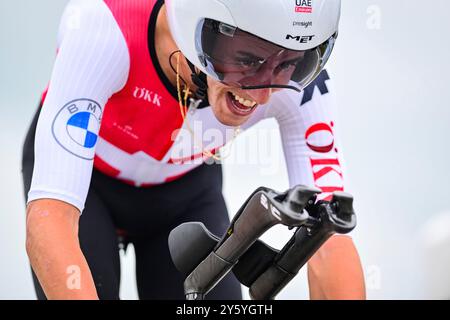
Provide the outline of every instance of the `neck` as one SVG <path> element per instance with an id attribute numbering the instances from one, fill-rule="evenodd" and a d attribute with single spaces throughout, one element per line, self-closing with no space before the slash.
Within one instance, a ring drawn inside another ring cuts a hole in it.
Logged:
<path id="1" fill-rule="evenodd" d="M 166 6 L 163 5 L 158 15 L 157 20 L 155 34 L 155 47 L 158 60 L 166 76 L 175 87 L 176 85 L 176 73 L 172 70 L 169 59 L 172 53 L 179 50 L 171 34 L 166 13 Z M 191 80 L 191 71 L 184 56 L 180 52 L 180 63 L 179 70 L 180 75 L 187 83 L 191 90 L 195 90 L 195 86 Z M 172 56 L 172 65 L 176 70 L 177 56 L 176 54 Z"/>

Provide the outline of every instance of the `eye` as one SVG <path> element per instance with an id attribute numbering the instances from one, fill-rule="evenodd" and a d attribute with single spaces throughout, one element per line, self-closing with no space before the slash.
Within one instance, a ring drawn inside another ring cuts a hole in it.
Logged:
<path id="1" fill-rule="evenodd" d="M 300 60 L 290 60 L 292 61 L 287 61 L 280 64 L 278 67 L 279 70 L 287 70 L 291 68 L 295 68 L 297 65 L 299 61 Z"/>
<path id="2" fill-rule="evenodd" d="M 242 58 L 241 59 L 237 59 L 237 63 L 242 67 L 251 68 L 259 67 L 260 65 L 264 63 L 264 61 L 256 59 L 252 59 Z"/>

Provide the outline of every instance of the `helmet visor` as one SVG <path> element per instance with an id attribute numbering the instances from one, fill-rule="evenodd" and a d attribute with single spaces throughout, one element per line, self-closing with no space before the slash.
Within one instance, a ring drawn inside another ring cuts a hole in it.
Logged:
<path id="1" fill-rule="evenodd" d="M 196 45 L 199 58 L 209 75 L 228 85 L 249 89 L 274 88 L 289 88 L 300 92 L 319 75 L 330 55 L 333 48 L 336 37 L 335 35 L 318 47 L 304 51 L 287 49 L 232 26 L 210 19 L 202 19 L 196 34 Z M 307 41 L 301 37 L 298 41 Z"/>

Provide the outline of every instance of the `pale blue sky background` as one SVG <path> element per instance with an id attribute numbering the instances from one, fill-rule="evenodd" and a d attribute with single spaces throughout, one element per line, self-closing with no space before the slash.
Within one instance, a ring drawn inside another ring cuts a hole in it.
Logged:
<path id="1" fill-rule="evenodd" d="M 342 21 L 339 39 L 329 69 L 334 82 L 339 108 L 338 128 L 344 151 L 351 192 L 354 194 L 359 224 L 353 235 L 361 254 L 367 278 L 369 299 L 392 299 L 449 297 L 450 279 L 442 266 L 449 263 L 448 247 L 441 243 L 450 243 L 450 230 L 444 226 L 447 220 L 437 224 L 444 227 L 439 231 L 441 241 L 432 251 L 424 240 L 423 224 L 433 218 L 450 211 L 448 202 L 450 194 L 449 180 L 450 92 L 448 85 L 450 47 L 445 34 L 450 28 L 448 14 L 450 3 L 445 0 L 434 0 L 424 11 L 423 2 L 418 0 L 344 0 Z M 25 232 L 25 221 L 20 169 L 20 153 L 25 133 L 35 109 L 40 93 L 49 79 L 55 52 L 57 25 L 66 1 L 56 0 L 1 0 L 0 5 L 0 159 L 0 244 L 0 299 L 34 299 L 34 293 L 24 248 Z M 279 142 L 270 159 L 272 166 L 277 168 L 272 175 L 262 175 L 259 166 L 230 164 L 225 166 L 225 194 L 232 215 L 244 200 L 257 186 L 264 185 L 283 191 L 288 185 Z M 122 298 L 136 299 L 132 249 L 123 260 L 123 275 Z M 301 273 L 279 297 L 286 299 L 307 299 L 305 274 Z M 257 135 L 255 131 L 246 133 L 235 142 L 232 152 L 242 152 L 248 143 L 257 143 Z M 269 242 L 277 246 L 291 234 L 278 228 L 264 237 Z M 268 121 L 259 125 L 259 129 L 276 129 L 276 123 Z M 431 227 L 427 234 L 435 235 L 439 232 Z M 380 12 L 380 20 L 374 19 L 373 12 Z M 438 282 L 446 284 L 443 289 L 438 287 Z"/>

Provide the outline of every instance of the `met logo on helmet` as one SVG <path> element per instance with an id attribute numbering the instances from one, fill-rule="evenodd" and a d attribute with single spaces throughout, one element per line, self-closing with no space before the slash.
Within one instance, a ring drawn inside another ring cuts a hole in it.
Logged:
<path id="1" fill-rule="evenodd" d="M 312 41 L 315 36 L 316 35 L 304 36 L 293 36 L 288 34 L 286 37 L 286 40 L 290 40 L 291 39 L 297 41 L 301 43 L 307 43 L 311 41 Z"/>
<path id="2" fill-rule="evenodd" d="M 296 0 L 295 11 L 295 12 L 300 13 L 312 13 L 312 0 Z"/>

